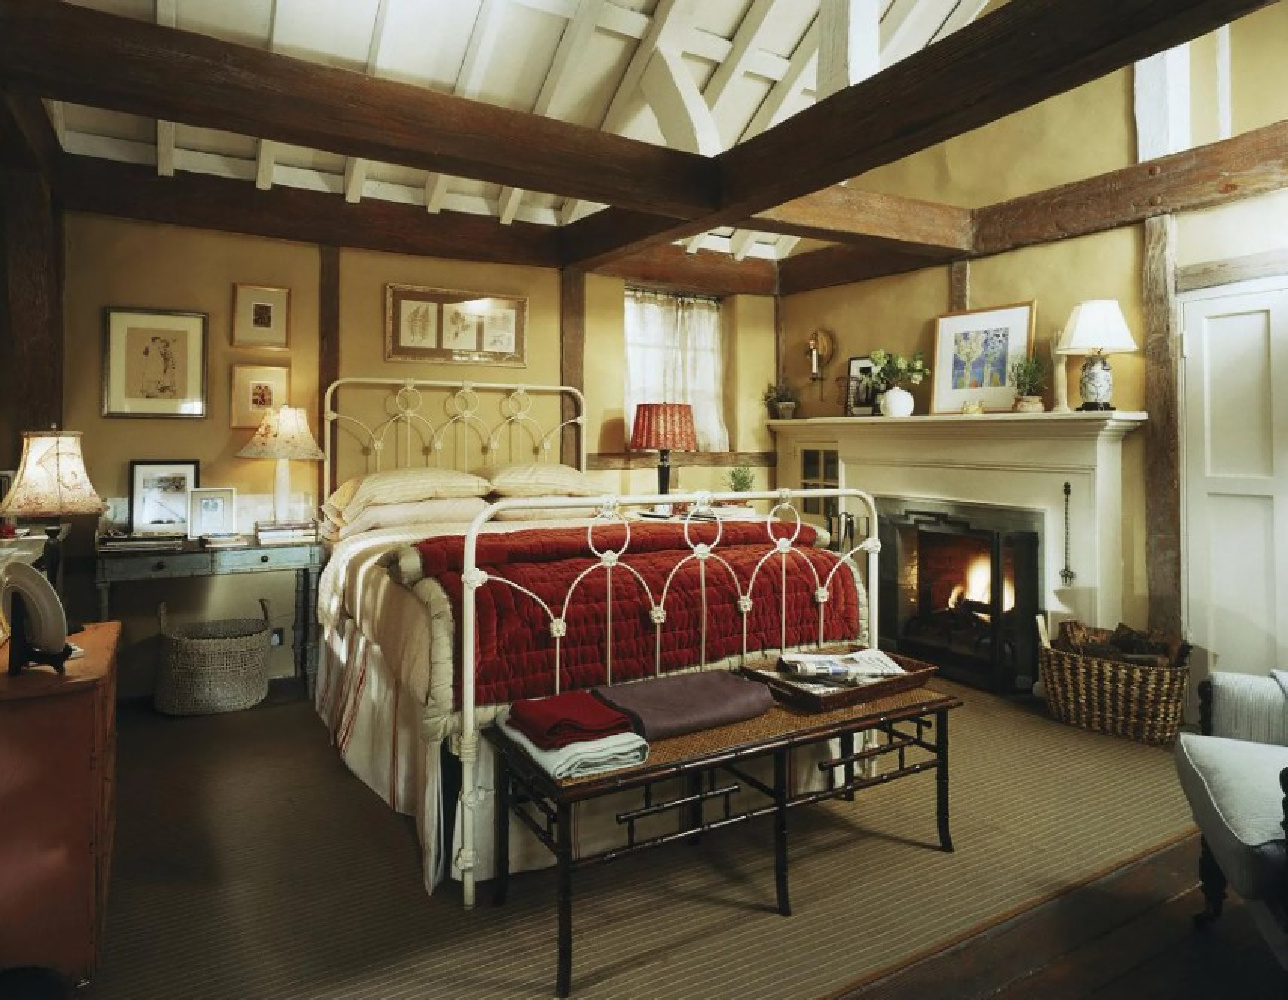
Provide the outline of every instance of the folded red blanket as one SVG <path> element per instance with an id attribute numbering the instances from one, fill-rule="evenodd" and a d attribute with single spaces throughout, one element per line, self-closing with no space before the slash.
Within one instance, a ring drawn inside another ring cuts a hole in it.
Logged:
<path id="1" fill-rule="evenodd" d="M 574 743 L 633 731 L 631 719 L 625 714 L 602 701 L 588 691 L 576 690 L 545 698 L 517 700 L 513 703 L 508 722 L 522 732 L 538 747 L 549 750 L 559 749 Z"/>

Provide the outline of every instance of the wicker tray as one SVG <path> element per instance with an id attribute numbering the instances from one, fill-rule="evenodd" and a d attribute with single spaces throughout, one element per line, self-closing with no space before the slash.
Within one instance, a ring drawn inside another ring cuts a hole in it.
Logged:
<path id="1" fill-rule="evenodd" d="M 835 691 L 821 691 L 817 686 L 803 683 L 777 668 L 776 658 L 762 657 L 760 662 L 744 666 L 741 671 L 750 678 L 766 684 L 776 699 L 793 707 L 808 711 L 825 711 L 870 701 L 895 693 L 920 687 L 937 671 L 934 665 L 892 653 L 890 657 L 904 669 L 906 673 Z M 825 647 L 810 652 L 828 652 L 849 653 L 854 647 L 841 647 Z"/>

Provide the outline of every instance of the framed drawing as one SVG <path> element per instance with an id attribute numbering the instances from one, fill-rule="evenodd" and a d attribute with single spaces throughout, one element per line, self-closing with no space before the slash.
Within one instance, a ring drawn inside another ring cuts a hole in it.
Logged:
<path id="1" fill-rule="evenodd" d="M 195 460 L 135 460 L 130 462 L 130 530 L 132 534 L 187 534 L 189 513 L 188 497 L 189 491 L 199 486 L 199 463 Z"/>
<path id="2" fill-rule="evenodd" d="M 194 488 L 188 491 L 188 523 L 187 534 L 189 538 L 199 538 L 204 535 L 233 533 L 236 529 L 236 489 L 229 487 L 213 488 Z"/>
<path id="3" fill-rule="evenodd" d="M 932 413 L 961 413 L 965 404 L 981 404 L 985 411 L 1009 411 L 1015 399 L 1015 387 L 1009 384 L 1011 365 L 1029 355 L 1034 331 L 1035 303 L 1028 302 L 988 309 L 972 310 L 944 315 L 937 319 L 932 389 Z"/>
<path id="4" fill-rule="evenodd" d="M 386 286 L 385 333 L 385 360 L 474 364 L 488 364 L 517 367 L 526 366 L 526 297 L 488 296 L 482 293 L 428 288 L 390 283 Z"/>
<path id="5" fill-rule="evenodd" d="M 852 357 L 849 361 L 844 410 L 846 416 L 861 416 L 872 415 L 875 410 L 875 394 L 873 386 L 864 382 L 864 378 L 873 372 L 874 366 L 870 357 Z"/>
<path id="6" fill-rule="evenodd" d="M 181 417 L 200 418 L 206 416 L 206 339 L 208 316 L 202 313 L 107 307 L 104 311 L 105 329 L 103 376 L 103 417 Z"/>
<path id="7" fill-rule="evenodd" d="M 236 283 L 234 287 L 234 297 L 231 342 L 233 347 L 272 349 L 288 349 L 289 289 Z"/>
<path id="8" fill-rule="evenodd" d="M 289 366 L 267 366 L 234 364 L 231 369 L 231 385 L 230 426 L 234 428 L 258 428 L 266 412 L 289 402 Z"/>

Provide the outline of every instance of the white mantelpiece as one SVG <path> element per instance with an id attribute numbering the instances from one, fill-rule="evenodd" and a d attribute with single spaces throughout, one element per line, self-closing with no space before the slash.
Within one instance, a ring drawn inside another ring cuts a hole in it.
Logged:
<path id="1" fill-rule="evenodd" d="M 1123 524 L 1121 443 L 1124 436 L 1145 422 L 1146 413 L 1110 411 L 1106 413 L 946 415 L 942 416 L 823 418 L 768 421 L 777 441 L 780 482 L 785 485 L 798 479 L 802 448 L 835 448 L 839 453 L 842 484 L 874 495 L 1006 506 L 1040 511 L 1044 519 L 1044 605 L 1057 618 L 1076 617 L 1093 624 L 1112 627 L 1121 619 L 1123 584 Z M 1076 575 L 1071 587 L 1065 587 L 1059 574 L 1064 565 L 1064 483 L 1069 485 L 1070 567 Z"/>

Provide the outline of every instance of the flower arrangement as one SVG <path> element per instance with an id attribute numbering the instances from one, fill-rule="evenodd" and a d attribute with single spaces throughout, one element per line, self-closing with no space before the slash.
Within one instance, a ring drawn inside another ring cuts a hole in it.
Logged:
<path id="1" fill-rule="evenodd" d="M 865 382 L 877 393 L 881 393 L 904 384 L 919 385 L 930 373 L 930 368 L 925 362 L 921 350 L 916 351 L 911 358 L 896 354 L 892 354 L 881 349 L 874 349 L 870 355 L 873 366 L 871 373 L 863 376 Z"/>

